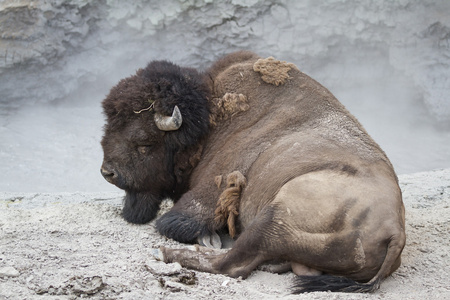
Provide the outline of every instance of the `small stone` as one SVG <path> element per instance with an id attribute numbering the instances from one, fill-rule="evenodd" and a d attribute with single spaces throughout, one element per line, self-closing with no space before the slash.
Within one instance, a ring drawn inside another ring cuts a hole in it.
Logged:
<path id="1" fill-rule="evenodd" d="M 173 263 L 167 264 L 159 262 L 153 261 L 148 261 L 145 265 L 146 269 L 152 274 L 158 276 L 171 276 L 180 274 L 182 270 L 182 266 L 178 263 Z"/>
<path id="2" fill-rule="evenodd" d="M 182 283 L 181 283 L 169 280 L 165 281 L 165 282 L 163 287 L 168 289 L 172 292 L 179 292 L 187 289 L 186 288 Z"/>
<path id="3" fill-rule="evenodd" d="M 71 283 L 67 286 L 70 286 L 73 293 L 77 295 L 84 295 L 82 294 L 90 295 L 94 294 L 103 289 L 105 285 L 103 282 L 102 278 L 99 276 L 94 276 L 92 277 L 80 278 L 76 277 L 72 278 L 68 281 Z"/>
<path id="4" fill-rule="evenodd" d="M 4 268 L 0 268 L 0 277 L 17 277 L 21 274 L 15 268 L 11 267 L 2 267 Z"/>

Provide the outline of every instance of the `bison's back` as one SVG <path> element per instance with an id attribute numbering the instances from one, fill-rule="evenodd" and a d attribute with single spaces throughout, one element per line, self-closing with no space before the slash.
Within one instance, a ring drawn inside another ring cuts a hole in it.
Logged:
<path id="1" fill-rule="evenodd" d="M 263 151 L 271 150 L 274 144 L 301 143 L 304 148 L 336 146 L 367 160 L 381 160 L 390 165 L 389 161 L 379 146 L 374 142 L 361 125 L 329 91 L 313 79 L 299 70 L 295 65 L 270 59 L 262 59 L 255 55 L 248 52 L 239 52 L 221 60 L 210 70 L 210 74 L 215 74 L 212 78 L 213 118 L 215 127 L 211 135 L 211 141 L 209 147 L 216 149 L 236 148 L 235 155 L 228 156 L 232 162 L 245 160 L 244 164 L 248 164 L 247 159 L 238 157 L 249 152 L 260 152 L 259 145 L 266 143 L 271 147 L 264 147 Z M 291 159 L 291 155 L 287 154 L 286 159 Z M 239 167 L 239 163 L 233 165 Z M 267 75 L 273 73 L 272 77 Z M 279 152 L 276 148 L 274 152 Z"/>
<path id="2" fill-rule="evenodd" d="M 214 99 L 219 111 L 218 118 L 222 118 L 212 133 L 205 154 L 201 170 L 209 178 L 238 170 L 247 176 L 248 185 L 242 198 L 243 210 L 250 209 L 250 216 L 267 203 L 271 201 L 282 185 L 293 178 L 318 169 L 343 169 L 353 173 L 361 164 L 384 163 L 390 171 L 390 176 L 395 177 L 391 164 L 382 150 L 370 137 L 361 125 L 327 89 L 302 72 L 294 65 L 270 59 L 265 60 L 246 51 L 225 58 L 212 67 Z M 245 111 L 233 110 L 233 105 L 239 105 L 232 99 L 245 99 Z M 257 198 L 257 207 L 251 204 Z"/>

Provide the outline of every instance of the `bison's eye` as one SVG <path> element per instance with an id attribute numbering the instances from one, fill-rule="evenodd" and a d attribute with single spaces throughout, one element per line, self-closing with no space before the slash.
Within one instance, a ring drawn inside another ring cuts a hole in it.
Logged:
<path id="1" fill-rule="evenodd" d="M 138 146 L 137 149 L 139 153 L 144 154 L 148 154 L 150 152 L 151 146 L 147 145 L 142 145 L 144 146 Z"/>

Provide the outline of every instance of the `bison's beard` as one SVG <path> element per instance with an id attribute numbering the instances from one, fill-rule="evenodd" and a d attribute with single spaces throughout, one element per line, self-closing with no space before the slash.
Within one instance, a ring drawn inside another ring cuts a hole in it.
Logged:
<path id="1" fill-rule="evenodd" d="M 162 198 L 156 196 L 150 193 L 143 193 L 128 191 L 126 191 L 126 195 L 123 202 L 123 206 L 122 215 L 125 220 L 131 223 L 139 224 L 143 224 L 149 222 L 155 218 L 159 210 Z"/>

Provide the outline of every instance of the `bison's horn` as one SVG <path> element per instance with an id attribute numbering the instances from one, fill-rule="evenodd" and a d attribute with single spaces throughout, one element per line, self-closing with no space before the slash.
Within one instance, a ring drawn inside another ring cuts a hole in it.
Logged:
<path id="1" fill-rule="evenodd" d="M 155 114 L 155 122 L 158 128 L 163 131 L 171 131 L 178 130 L 182 124 L 182 116 L 178 107 L 176 106 L 175 106 L 173 111 L 172 116 L 168 117 L 169 116 L 164 116 L 158 113 Z"/>

